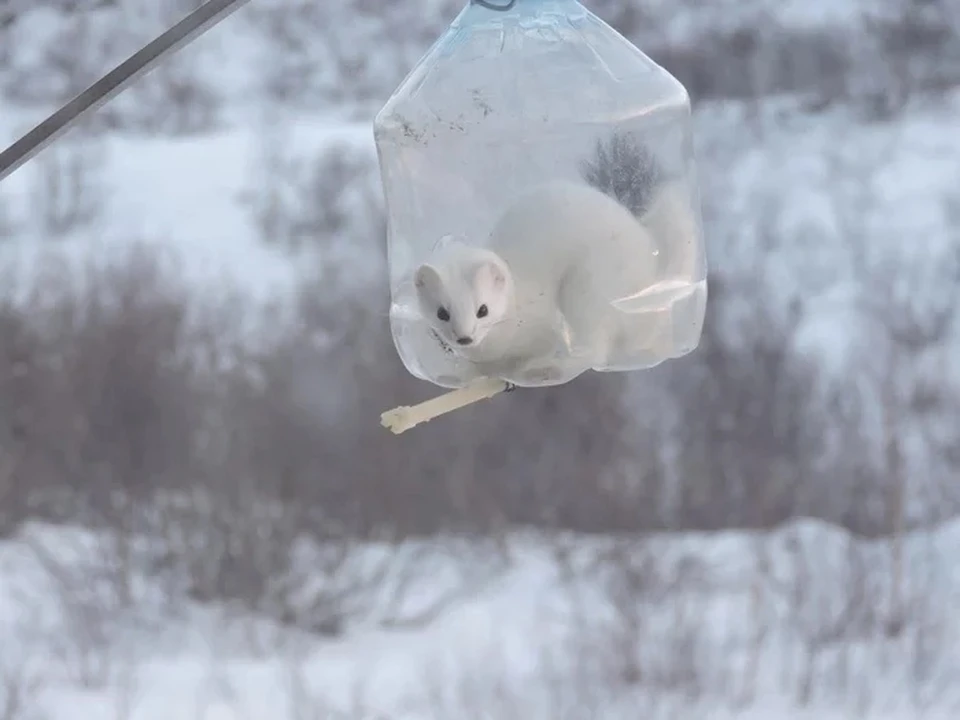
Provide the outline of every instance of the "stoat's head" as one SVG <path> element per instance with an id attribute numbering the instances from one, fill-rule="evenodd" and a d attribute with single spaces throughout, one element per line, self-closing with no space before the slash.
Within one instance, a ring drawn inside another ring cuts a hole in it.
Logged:
<path id="1" fill-rule="evenodd" d="M 508 266 L 496 253 L 457 242 L 446 244 L 429 262 L 420 265 L 413 276 L 420 309 L 424 317 L 448 345 L 455 349 L 477 346 L 495 325 L 509 314 L 513 287 Z"/>

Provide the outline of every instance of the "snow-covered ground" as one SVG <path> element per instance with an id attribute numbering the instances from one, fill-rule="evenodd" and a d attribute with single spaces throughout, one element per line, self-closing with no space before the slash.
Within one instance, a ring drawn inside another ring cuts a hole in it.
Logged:
<path id="1" fill-rule="evenodd" d="M 230 608 L 202 606 L 178 596 L 169 575 L 119 566 L 111 536 L 70 528 L 33 525 L 0 546 L 0 707 L 19 699 L 23 706 L 3 718 L 66 720 L 193 718 L 325 718 L 430 720 L 493 718 L 632 720 L 636 718 L 951 718 L 960 706 L 960 563 L 960 523 L 906 538 L 904 549 L 904 621 L 899 637 L 886 636 L 896 617 L 890 610 L 890 545 L 863 541 L 821 523 L 801 521 L 770 534 L 727 533 L 605 540 L 520 534 L 507 538 L 484 575 L 477 557 L 494 557 L 492 548 L 470 550 L 468 542 L 441 539 L 398 548 L 354 547 L 350 554 L 353 569 L 388 557 L 409 582 L 370 583 L 373 611 L 336 639 L 297 633 Z M 472 588 L 452 598 L 436 616 L 418 616 L 417 609 L 458 587 Z M 315 565 L 296 568 L 322 594 Z"/>
<path id="2" fill-rule="evenodd" d="M 5 203 L 6 220 L 14 238 L 4 246 L 5 259 L 27 263 L 19 277 L 29 283 L 29 268 L 35 268 L 36 255 L 54 250 L 73 260 L 101 256 L 134 240 L 157 244 L 184 260 L 188 278 L 204 286 L 224 280 L 264 299 L 289 288 L 299 263 L 281 248 L 272 248 L 258 236 L 251 196 L 261 180 L 265 147 L 259 128 L 249 127 L 186 139 L 109 136 L 93 140 L 72 138 L 50 148 L 9 177 L 0 188 L 0 203 Z M 48 182 L 62 157 L 86 159 L 88 171 L 84 179 L 90 193 L 96 193 L 96 216 L 82 226 L 70 228 L 60 243 L 52 242 L 45 218 L 52 203 Z M 372 124 L 343 124 L 321 117 L 283 126 L 287 151 L 293 147 L 307 159 L 330 147 L 347 143 L 372 153 Z M 25 123 L 10 124 L 1 137 L 9 141 Z"/>

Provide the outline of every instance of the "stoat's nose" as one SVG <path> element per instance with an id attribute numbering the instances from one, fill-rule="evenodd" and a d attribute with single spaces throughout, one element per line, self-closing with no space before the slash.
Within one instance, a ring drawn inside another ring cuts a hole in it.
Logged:
<path id="1" fill-rule="evenodd" d="M 457 343 L 460 345 L 467 346 L 465 345 L 470 345 L 473 341 L 471 337 L 461 337 L 457 339 Z"/>

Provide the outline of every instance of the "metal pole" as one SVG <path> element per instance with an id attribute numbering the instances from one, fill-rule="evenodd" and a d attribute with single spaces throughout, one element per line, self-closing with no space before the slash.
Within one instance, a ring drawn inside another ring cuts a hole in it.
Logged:
<path id="1" fill-rule="evenodd" d="M 39 152 L 85 115 L 95 110 L 126 88 L 129 84 L 150 70 L 163 58 L 187 45 L 250 0 L 210 0 L 113 69 L 0 153 L 0 182 Z"/>

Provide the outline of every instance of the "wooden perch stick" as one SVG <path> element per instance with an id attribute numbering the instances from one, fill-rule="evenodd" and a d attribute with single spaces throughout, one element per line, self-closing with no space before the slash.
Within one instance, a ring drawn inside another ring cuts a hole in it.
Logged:
<path id="1" fill-rule="evenodd" d="M 385 412 L 381 414 L 381 424 L 395 434 L 400 434 L 422 423 L 466 406 L 492 397 L 511 388 L 510 384 L 502 380 L 491 378 L 485 378 L 469 386 L 451 391 L 414 406 L 401 406 Z"/>

